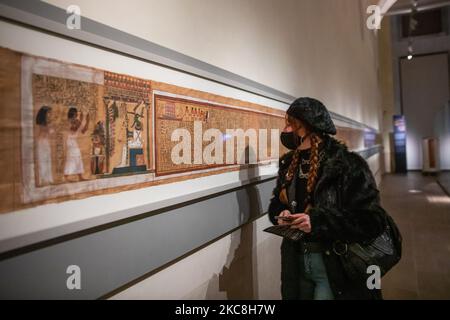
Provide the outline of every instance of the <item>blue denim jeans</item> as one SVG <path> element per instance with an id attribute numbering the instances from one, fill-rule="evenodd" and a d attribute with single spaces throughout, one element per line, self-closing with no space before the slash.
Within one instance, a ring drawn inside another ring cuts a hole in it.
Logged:
<path id="1" fill-rule="evenodd" d="M 292 242 L 284 240 L 282 247 L 282 271 L 281 288 L 283 300 L 334 300 L 334 296 L 329 284 L 326 268 L 324 262 L 322 253 L 300 252 Z"/>

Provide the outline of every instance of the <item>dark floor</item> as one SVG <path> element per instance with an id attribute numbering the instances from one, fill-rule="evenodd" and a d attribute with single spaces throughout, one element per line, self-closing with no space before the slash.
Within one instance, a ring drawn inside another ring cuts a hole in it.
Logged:
<path id="1" fill-rule="evenodd" d="M 436 182 L 436 177 L 424 176 L 417 172 L 404 175 L 385 175 L 380 186 L 382 202 L 383 207 L 391 214 L 401 230 L 403 237 L 403 257 L 400 263 L 383 278 L 382 287 L 385 299 L 450 299 L 450 199 Z"/>

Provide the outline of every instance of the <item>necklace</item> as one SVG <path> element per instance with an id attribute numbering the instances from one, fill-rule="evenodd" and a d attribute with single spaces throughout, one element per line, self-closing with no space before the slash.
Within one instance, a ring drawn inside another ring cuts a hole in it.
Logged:
<path id="1" fill-rule="evenodd" d="M 298 175 L 300 179 L 306 179 L 306 181 L 309 177 L 309 166 L 307 171 L 306 173 L 305 173 L 302 168 L 302 165 L 310 165 L 310 159 L 301 159 L 301 162 L 298 167 L 299 167 L 299 175 Z M 325 153 L 324 152 L 323 150 L 322 150 L 319 155 L 319 167 L 321 163 Z"/>
<path id="2" fill-rule="evenodd" d="M 302 179 L 306 179 L 306 181 L 309 177 L 309 173 L 304 173 L 302 169 L 302 164 L 300 164 L 299 167 L 299 178 Z"/>

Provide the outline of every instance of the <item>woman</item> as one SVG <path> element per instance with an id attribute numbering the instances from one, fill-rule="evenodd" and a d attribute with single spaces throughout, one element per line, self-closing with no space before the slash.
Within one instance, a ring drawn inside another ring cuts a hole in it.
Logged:
<path id="1" fill-rule="evenodd" d="M 78 111 L 76 107 L 71 107 L 68 112 L 68 119 L 70 127 L 66 142 L 66 160 L 65 164 L 64 173 L 66 180 L 67 180 L 69 176 L 76 175 L 78 176 L 78 181 L 83 181 L 84 166 L 80 149 L 77 142 L 78 134 L 81 130 L 81 134 L 85 134 L 88 128 L 89 124 L 89 117 L 90 119 L 89 112 L 86 117 L 86 121 L 84 127 L 81 129 L 83 121 L 83 114 L 81 111 L 80 119 L 78 119 Z"/>
<path id="2" fill-rule="evenodd" d="M 320 300 L 343 299 L 381 299 L 381 290 L 369 290 L 366 285 L 352 281 L 346 276 L 339 259 L 340 249 L 335 248 L 337 241 L 352 243 L 369 241 L 379 236 L 386 227 L 386 213 L 379 205 L 379 194 L 372 174 L 365 160 L 358 155 L 349 151 L 346 146 L 330 136 L 336 134 L 336 129 L 326 108 L 321 102 L 310 98 L 300 98 L 293 103 L 287 111 L 286 126 L 281 136 L 282 144 L 292 150 L 281 157 L 279 165 L 279 175 L 269 207 L 269 217 L 273 224 L 290 224 L 292 228 L 301 230 L 305 234 L 301 241 L 294 241 L 284 237 L 281 248 L 282 264 L 282 299 L 315 299 Z M 278 215 L 284 219 L 274 219 Z"/>
<path id="3" fill-rule="evenodd" d="M 50 128 L 52 109 L 47 106 L 43 106 L 38 112 L 36 118 L 37 131 L 36 148 L 36 152 L 38 167 L 38 176 L 39 186 L 44 186 L 48 185 L 53 184 L 52 159 L 51 148 L 49 139 L 52 132 Z"/>

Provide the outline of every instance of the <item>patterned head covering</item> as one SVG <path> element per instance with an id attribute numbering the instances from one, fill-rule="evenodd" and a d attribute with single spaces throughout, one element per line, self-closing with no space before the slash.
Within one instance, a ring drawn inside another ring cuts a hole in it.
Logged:
<path id="1" fill-rule="evenodd" d="M 315 99 L 311 98 L 304 97 L 298 99 L 293 102 L 287 111 L 288 115 L 305 122 L 312 127 L 315 132 L 324 133 L 332 135 L 336 135 L 336 129 L 334 124 L 328 111 L 324 105 L 319 101 Z"/>

